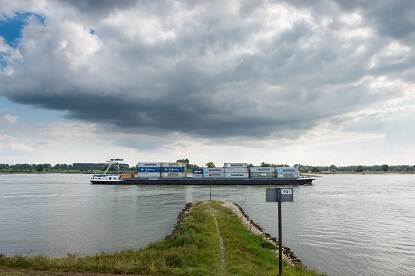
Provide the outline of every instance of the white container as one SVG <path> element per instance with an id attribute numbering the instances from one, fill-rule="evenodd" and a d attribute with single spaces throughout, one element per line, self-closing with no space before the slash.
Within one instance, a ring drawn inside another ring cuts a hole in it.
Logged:
<path id="1" fill-rule="evenodd" d="M 203 178 L 223 178 L 225 177 L 225 173 L 221 172 L 207 172 L 205 173 L 205 171 L 203 174 Z"/>
<path id="2" fill-rule="evenodd" d="M 224 167 L 240 167 L 245 168 L 247 167 L 247 163 L 224 163 Z"/>
<path id="3" fill-rule="evenodd" d="M 203 169 L 203 173 L 222 173 L 224 172 L 224 168 L 223 167 L 219 167 L 211 168 L 204 167 Z"/>
<path id="4" fill-rule="evenodd" d="M 277 174 L 277 178 L 282 178 L 295 179 L 299 177 L 298 174 L 294 173 L 286 173 L 282 174 Z"/>
<path id="5" fill-rule="evenodd" d="M 298 172 L 298 169 L 294 167 L 276 167 L 275 170 L 278 173 L 295 172 Z"/>
<path id="6" fill-rule="evenodd" d="M 203 174 L 192 174 L 192 176 L 190 177 L 195 178 L 203 178 Z"/>
<path id="7" fill-rule="evenodd" d="M 251 172 L 250 177 L 253 178 L 273 178 L 275 177 L 275 173 L 273 172 Z"/>
<path id="8" fill-rule="evenodd" d="M 137 165 L 137 167 L 160 167 L 161 165 L 161 163 L 157 162 L 139 162 Z"/>
<path id="9" fill-rule="evenodd" d="M 274 173 L 275 171 L 275 167 L 252 167 L 250 168 L 249 168 L 251 173 L 264 173 L 262 172 L 269 173 Z"/>
<path id="10" fill-rule="evenodd" d="M 161 165 L 161 167 L 186 167 L 185 163 L 169 162 L 162 162 Z"/>
<path id="11" fill-rule="evenodd" d="M 160 172 L 140 172 L 135 175 L 139 178 L 160 178 Z"/>
<path id="12" fill-rule="evenodd" d="M 291 167 L 278 167 L 277 166 L 276 171 L 277 178 L 297 178 L 299 177 L 299 173 L 297 168 Z"/>
<path id="13" fill-rule="evenodd" d="M 225 173 L 248 173 L 248 168 L 242 167 L 225 167 Z"/>
<path id="14" fill-rule="evenodd" d="M 236 173 L 225 173 L 225 178 L 249 178 L 249 173 L 245 172 L 247 173 L 238 173 L 234 172 Z"/>
<path id="15" fill-rule="evenodd" d="M 162 172 L 161 174 L 161 178 L 185 178 L 185 173 L 181 172 Z"/>

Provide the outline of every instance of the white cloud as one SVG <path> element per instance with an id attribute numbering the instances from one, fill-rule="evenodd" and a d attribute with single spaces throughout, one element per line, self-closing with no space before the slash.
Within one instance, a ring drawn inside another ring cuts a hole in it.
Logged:
<path id="1" fill-rule="evenodd" d="M 0 124 L 3 123 L 10 124 L 14 124 L 16 123 L 18 118 L 17 117 L 17 116 L 7 113 L 5 114 L 0 114 Z"/>
<path id="2" fill-rule="evenodd" d="M 25 142 L 20 140 L 15 139 L 15 137 L 12 137 L 8 135 L 2 134 L 0 134 L 0 152 L 4 151 L 19 152 L 29 152 L 33 151 L 33 148 Z M 5 162 L 7 159 L 7 157 L 3 156 L 4 160 Z"/>

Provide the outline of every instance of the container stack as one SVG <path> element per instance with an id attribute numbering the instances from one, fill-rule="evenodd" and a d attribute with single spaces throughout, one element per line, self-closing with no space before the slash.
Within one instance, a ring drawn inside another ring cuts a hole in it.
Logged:
<path id="1" fill-rule="evenodd" d="M 185 163 L 180 163 L 172 162 L 174 163 L 168 162 L 164 162 L 166 163 L 161 163 L 161 177 L 164 178 L 184 178 L 186 173 L 186 167 Z"/>
<path id="2" fill-rule="evenodd" d="M 297 168 L 291 167 L 277 167 L 275 171 L 276 173 L 276 177 L 279 178 L 285 178 L 294 179 L 299 177 L 299 173 Z"/>
<path id="3" fill-rule="evenodd" d="M 160 178 L 161 169 L 161 165 L 160 163 L 152 162 L 141 162 L 137 164 L 137 174 L 136 176 L 140 178 Z"/>
<path id="4" fill-rule="evenodd" d="M 225 173 L 224 168 L 219 167 L 217 168 L 209 168 L 205 167 L 204 169 L 203 167 L 203 178 L 221 178 L 225 177 Z"/>
<path id="5" fill-rule="evenodd" d="M 249 174 L 248 170 L 247 165 L 246 163 L 224 163 L 224 168 L 225 178 L 249 178 Z"/>
<path id="6" fill-rule="evenodd" d="M 251 167 L 250 170 L 250 177 L 253 178 L 274 178 L 275 176 L 275 168 L 273 167 Z"/>
<path id="7" fill-rule="evenodd" d="M 192 171 L 192 178 L 203 178 L 203 169 L 201 168 L 194 168 Z"/>

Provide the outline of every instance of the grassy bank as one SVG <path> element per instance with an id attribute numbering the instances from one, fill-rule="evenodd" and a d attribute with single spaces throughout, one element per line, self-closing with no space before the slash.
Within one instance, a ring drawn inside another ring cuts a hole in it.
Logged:
<path id="1" fill-rule="evenodd" d="M 100 254 L 92 256 L 83 256 L 69 255 L 63 258 L 31 257 L 22 257 L 18 256 L 12 257 L 0 256 L 0 272 L 11 274 L 22 269 L 29 271 L 109 273 L 119 273 L 169 275 L 277 275 L 277 258 L 274 253 L 272 244 L 253 234 L 245 228 L 238 217 L 230 210 L 224 207 L 218 202 L 203 202 L 195 204 L 177 227 L 174 233 L 163 240 L 156 242 L 141 250 L 132 250 L 109 254 Z M 312 272 L 289 266 L 284 266 L 284 275 L 317 275 Z"/>

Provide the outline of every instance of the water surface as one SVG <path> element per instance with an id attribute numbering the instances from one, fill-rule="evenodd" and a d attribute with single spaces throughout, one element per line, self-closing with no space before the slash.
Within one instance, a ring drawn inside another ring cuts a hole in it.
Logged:
<path id="1" fill-rule="evenodd" d="M 111 252 L 125 249 L 142 247 L 151 242 L 162 238 L 171 231 L 177 215 L 185 202 L 209 199 L 209 188 L 198 186 L 101 186 L 88 184 L 89 175 L 50 174 L 46 175 L 0 175 L 0 253 L 9 254 L 61 256 L 70 253 L 91 254 L 104 251 Z M 415 177 L 410 175 L 340 175 L 318 178 L 312 186 L 294 187 L 294 203 L 284 203 L 283 208 L 283 240 L 285 245 L 293 249 L 306 265 L 332 275 L 415 275 Z M 241 205 L 252 218 L 275 237 L 277 219 L 275 203 L 265 203 L 265 187 L 224 186 L 213 186 L 212 191 L 213 199 L 233 201 Z"/>

